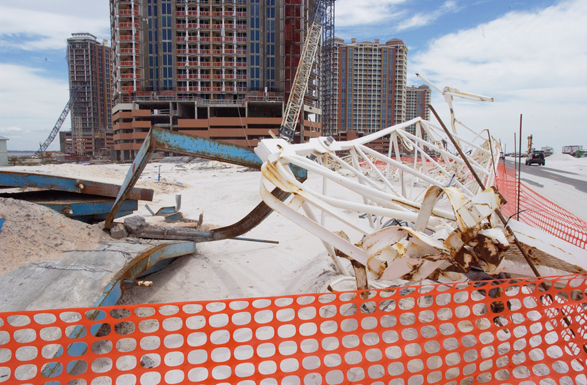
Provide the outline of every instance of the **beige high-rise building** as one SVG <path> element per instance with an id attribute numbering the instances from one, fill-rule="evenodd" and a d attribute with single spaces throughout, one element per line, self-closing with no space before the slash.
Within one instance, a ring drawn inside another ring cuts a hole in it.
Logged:
<path id="1" fill-rule="evenodd" d="M 377 131 L 383 128 L 406 121 L 407 46 L 399 39 L 393 39 L 381 44 L 377 38 L 374 42 L 363 41 L 358 43 L 354 38 L 348 44 L 341 39 L 335 39 L 336 53 L 336 70 L 335 83 L 337 99 L 335 115 L 337 131 L 330 133 L 342 139 L 348 139 Z"/>

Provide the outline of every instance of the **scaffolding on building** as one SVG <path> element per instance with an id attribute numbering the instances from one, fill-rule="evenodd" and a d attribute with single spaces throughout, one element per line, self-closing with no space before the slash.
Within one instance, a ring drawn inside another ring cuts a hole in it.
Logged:
<path id="1" fill-rule="evenodd" d="M 322 127 L 323 135 L 331 135 L 336 132 L 335 106 L 337 99 L 337 91 L 335 88 L 336 65 L 335 26 L 334 22 L 335 14 L 335 0 L 324 0 L 321 2 L 322 12 L 322 44 L 321 67 L 321 97 L 322 119 Z"/>

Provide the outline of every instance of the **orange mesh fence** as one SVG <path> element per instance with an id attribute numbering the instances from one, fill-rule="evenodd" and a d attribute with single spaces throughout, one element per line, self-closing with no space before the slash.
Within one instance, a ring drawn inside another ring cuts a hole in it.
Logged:
<path id="1" fill-rule="evenodd" d="M 538 228 L 580 248 L 587 249 L 587 223 L 575 215 L 546 199 L 534 191 L 523 183 L 520 183 L 520 211 L 519 220 L 533 227 Z M 504 162 L 500 162 L 498 169 L 498 174 L 495 183 L 501 193 L 507 201 L 507 204 L 501 208 L 502 213 L 507 217 L 514 216 L 513 219 L 518 219 L 516 214 L 518 210 L 518 187 L 516 170 L 505 166 Z"/>
<path id="2" fill-rule="evenodd" d="M 362 292 L 349 292 L 188 303 L 160 304 L 0 313 L 0 384 L 176 384 L 180 383 L 217 384 L 408 384 L 412 385 L 442 383 L 586 384 L 585 368 L 587 335 L 587 274 L 561 277 L 415 286 Z"/>

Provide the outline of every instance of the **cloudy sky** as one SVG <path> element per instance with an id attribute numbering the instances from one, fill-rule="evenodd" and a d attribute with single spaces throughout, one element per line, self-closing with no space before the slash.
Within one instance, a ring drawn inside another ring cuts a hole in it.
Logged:
<path id="1" fill-rule="evenodd" d="M 581 144 L 587 147 L 587 132 L 583 125 L 587 120 L 587 0 L 550 1 L 538 0 L 447 0 L 336 0 L 336 35 L 348 41 L 352 38 L 370 41 L 377 38 L 384 42 L 392 38 L 401 38 L 408 47 L 408 85 L 423 84 L 414 74 L 421 73 L 440 87 L 451 86 L 462 91 L 494 97 L 495 103 L 455 100 L 456 117 L 472 129 L 487 129 L 507 146 L 508 151 L 513 150 L 513 134 L 518 131 L 521 113 L 523 117 L 523 142 L 526 147 L 526 136 L 533 134 L 536 148 L 551 144 L 558 153 L 564 145 Z M 68 99 L 67 65 L 65 57 L 66 39 L 74 32 L 89 32 L 101 39 L 109 39 L 109 0 L 31 0 L 24 2 L 0 0 L 0 135 L 10 138 L 9 150 L 35 150 L 49 133 Z M 448 121 L 448 110 L 441 96 L 434 92 L 432 102 L 443 119 Z M 70 126 L 69 119 L 62 128 L 67 130 Z M 49 148 L 57 149 L 59 144 L 55 143 Z"/>

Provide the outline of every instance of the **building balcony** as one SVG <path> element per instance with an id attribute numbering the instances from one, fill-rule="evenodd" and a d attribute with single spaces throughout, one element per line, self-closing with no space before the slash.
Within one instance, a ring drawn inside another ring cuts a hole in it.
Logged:
<path id="1" fill-rule="evenodd" d="M 124 16 L 133 15 L 138 16 L 139 14 L 138 8 L 133 11 L 133 10 L 127 9 L 129 10 L 119 10 L 118 13 L 120 15 L 126 15 Z"/>
<path id="2" fill-rule="evenodd" d="M 122 54 L 138 54 L 140 53 L 140 49 L 136 48 L 137 49 L 127 48 L 122 48 L 118 51 Z"/>
<path id="3" fill-rule="evenodd" d="M 135 121 L 131 122 L 133 128 L 136 129 L 150 129 L 151 125 L 151 121 L 150 120 L 146 120 L 144 121 Z M 150 113 L 150 112 L 149 110 L 145 110 Z"/>
<path id="4" fill-rule="evenodd" d="M 140 66 L 140 62 L 137 60 L 134 62 L 131 60 L 127 61 L 121 61 L 119 65 L 122 67 L 132 67 L 136 65 L 136 66 Z"/>
<path id="5" fill-rule="evenodd" d="M 137 34 L 135 35 L 123 35 L 119 36 L 119 39 L 122 41 L 131 41 L 133 40 L 138 41 L 139 39 L 139 35 Z"/>
<path id="6" fill-rule="evenodd" d="M 132 122 L 116 122 L 113 126 L 113 131 L 117 131 L 125 129 L 132 129 Z M 119 112 L 113 116 L 113 120 L 118 120 L 124 112 Z M 130 113 L 127 114 L 129 115 L 129 116 L 125 118 L 130 118 Z"/>
<path id="7" fill-rule="evenodd" d="M 138 87 L 136 88 L 132 86 L 120 86 L 121 92 L 134 92 L 138 90 Z"/>
<path id="8" fill-rule="evenodd" d="M 139 24 L 138 23 L 126 22 L 120 22 L 118 25 L 119 28 L 122 29 L 126 29 L 139 28 Z"/>

